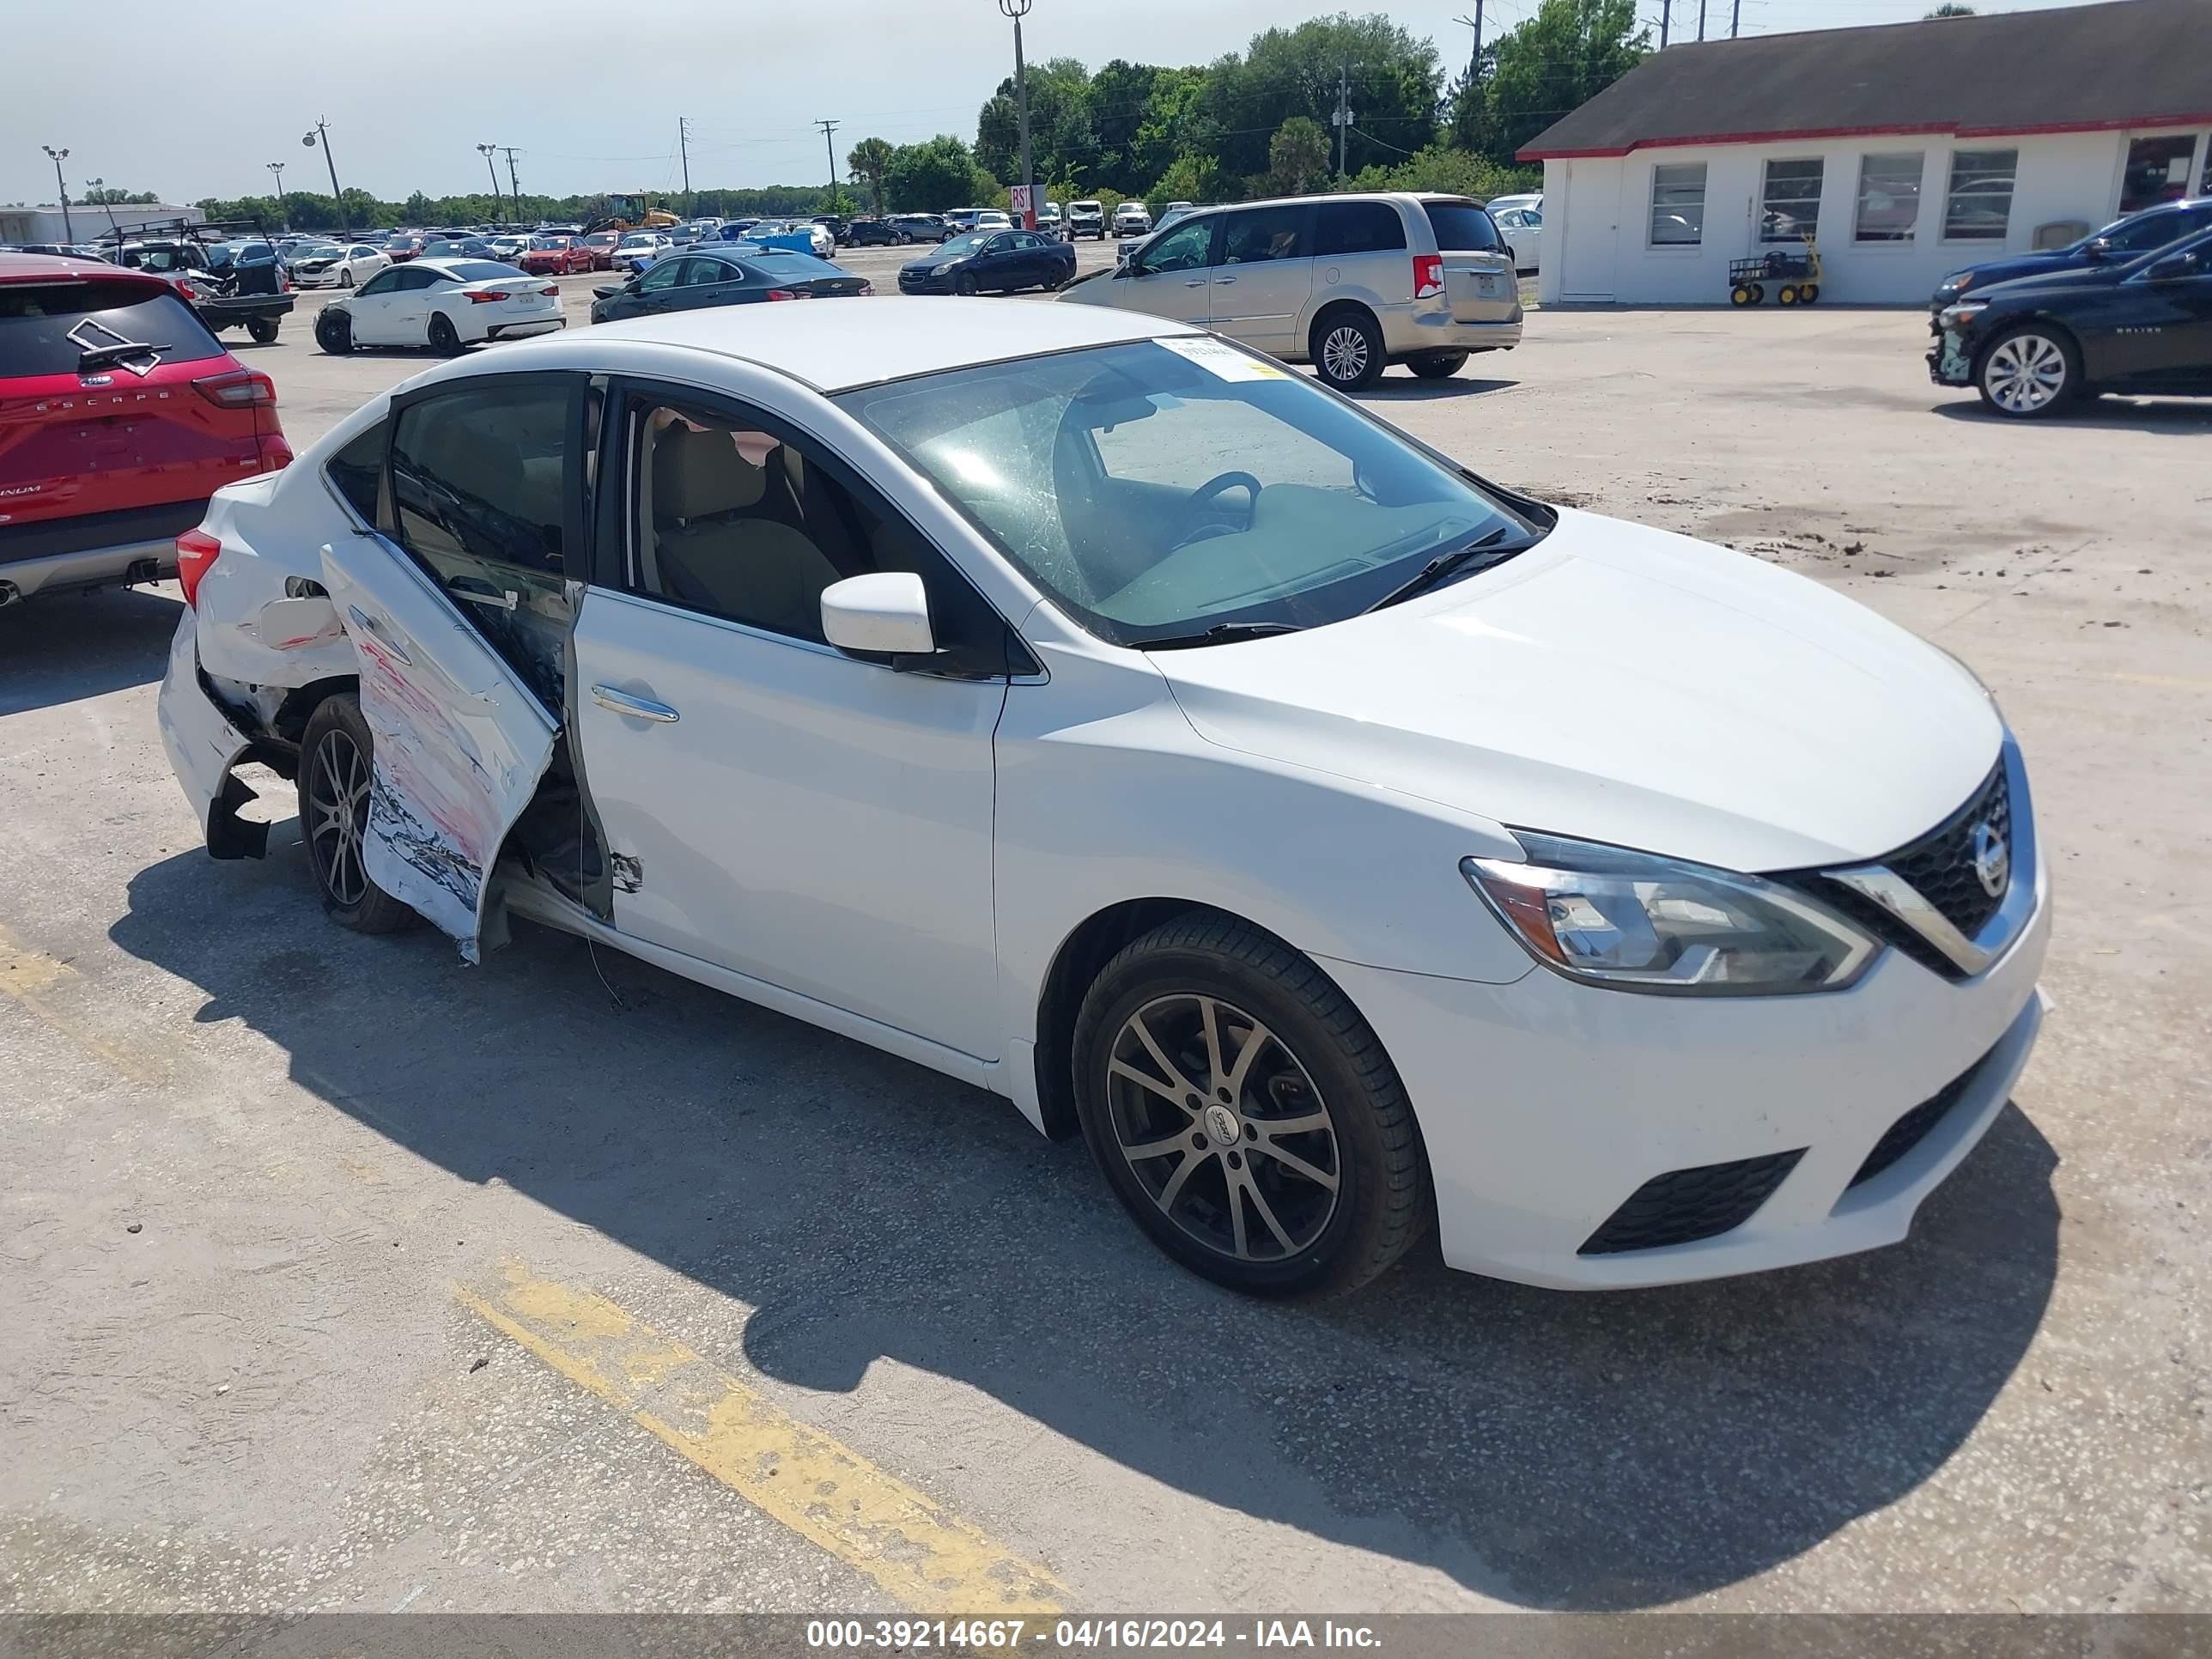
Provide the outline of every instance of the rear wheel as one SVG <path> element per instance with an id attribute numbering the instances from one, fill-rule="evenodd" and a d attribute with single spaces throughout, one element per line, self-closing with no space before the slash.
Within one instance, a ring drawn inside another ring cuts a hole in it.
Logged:
<path id="1" fill-rule="evenodd" d="M 349 693 L 326 697 L 310 718 L 302 738 L 297 782 L 300 818 L 313 872 L 326 911 L 343 927 L 368 934 L 392 933 L 411 924 L 416 913 L 374 884 L 366 872 L 363 852 L 371 794 L 373 742 L 356 698 Z"/>
<path id="2" fill-rule="evenodd" d="M 1818 283 L 1801 285 L 1799 289 L 1799 304 L 1810 305 L 1817 301 L 1820 291 Z"/>
<path id="3" fill-rule="evenodd" d="M 313 331 L 317 344 L 327 355 L 344 355 L 353 349 L 349 320 L 344 313 L 327 308 L 318 315 Z"/>
<path id="4" fill-rule="evenodd" d="M 1753 303 L 1753 289 L 1748 283 L 1738 283 L 1732 287 L 1730 293 L 1731 304 L 1739 307 L 1747 307 Z"/>
<path id="5" fill-rule="evenodd" d="M 1795 307 L 1799 301 L 1799 291 L 1795 285 L 1784 283 L 1778 289 L 1778 301 L 1782 307 Z"/>
<path id="6" fill-rule="evenodd" d="M 1348 307 L 1325 314 L 1316 324 L 1310 339 L 1310 353 L 1322 380 L 1342 392 L 1365 388 L 1379 377 L 1384 366 L 1384 343 L 1373 317 L 1360 308 Z"/>
<path id="7" fill-rule="evenodd" d="M 1311 962 L 1272 936 L 1229 917 L 1199 911 L 1161 926 L 1115 956 L 1092 985 L 1079 1014 L 1073 1047 L 1079 1109 L 1090 1148 L 1126 1209 L 1163 1250 L 1194 1271 L 1239 1291 L 1263 1294 L 1335 1295 L 1353 1290 L 1391 1266 L 1421 1232 L 1429 1214 L 1424 1156 L 1405 1091 L 1377 1038 L 1341 992 Z"/>
<path id="8" fill-rule="evenodd" d="M 458 355 L 463 349 L 463 343 L 453 322 L 442 313 L 434 313 L 428 324 L 428 343 L 434 350 L 448 356 Z"/>
<path id="9" fill-rule="evenodd" d="M 255 318 L 248 319 L 246 325 L 249 335 L 257 343 L 268 344 L 275 343 L 278 337 L 279 325 L 276 319 L 266 318 Z"/>
<path id="10" fill-rule="evenodd" d="M 1467 362 L 1469 353 L 1463 349 L 1442 349 L 1413 354 L 1406 359 L 1407 365 L 1418 377 L 1434 380 L 1449 378 L 1456 373 Z"/>

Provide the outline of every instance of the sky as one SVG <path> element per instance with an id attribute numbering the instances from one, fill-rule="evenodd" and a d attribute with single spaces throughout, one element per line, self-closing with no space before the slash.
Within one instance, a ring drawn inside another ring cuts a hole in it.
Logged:
<path id="1" fill-rule="evenodd" d="M 826 181 L 830 161 L 817 121 L 835 118 L 836 164 L 865 136 L 905 143 L 949 131 L 972 141 L 977 110 L 1012 66 L 1011 27 L 991 0 L 641 0 L 637 4 L 595 0 L 368 0 L 270 9 L 274 27 L 210 29 L 204 9 L 173 0 L 105 0 L 94 40 L 64 0 L 5 0 L 9 66 L 0 109 L 0 203 L 55 201 L 54 171 L 40 146 L 69 149 L 64 168 L 73 200 L 90 178 L 178 203 L 268 191 L 270 161 L 284 162 L 287 186 L 328 191 L 323 153 L 300 142 L 307 127 L 325 118 L 340 183 L 392 200 L 489 188 L 480 142 L 515 146 L 521 188 L 555 195 L 680 187 L 677 119 L 691 123 L 690 182 L 700 189 Z M 1334 0 L 1036 0 L 1024 28 L 1027 57 L 1197 64 L 1243 47 L 1255 32 L 1339 7 Z M 1740 0 L 1745 34 L 1911 21 L 1935 0 Z M 1382 9 L 1455 66 L 1468 55 L 1473 4 L 1340 3 L 1356 13 Z M 32 64 L 80 62 L 88 49 L 130 69 L 138 95 L 87 97 L 81 76 L 26 73 Z M 1486 40 L 1532 14 L 1538 0 L 1484 0 Z M 1698 0 L 1673 0 L 1673 38 L 1695 39 Z M 1725 35 L 1733 0 L 1705 0 L 1708 37 Z M 1978 0 L 1984 12 L 2063 3 L 2060 0 Z M 1638 0 L 1656 37 L 1660 0 Z"/>

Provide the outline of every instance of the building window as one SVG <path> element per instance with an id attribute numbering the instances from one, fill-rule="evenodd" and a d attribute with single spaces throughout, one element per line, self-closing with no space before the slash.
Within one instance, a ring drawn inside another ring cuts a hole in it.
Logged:
<path id="1" fill-rule="evenodd" d="M 1947 241 L 2002 241 L 2006 235 L 2017 167 L 2017 149 L 1957 150 L 1952 156 L 1942 235 Z"/>
<path id="2" fill-rule="evenodd" d="M 2123 216 L 2163 202 L 2181 199 L 2186 196 L 2190 166 L 2196 145 L 2195 134 L 2172 134 L 2130 141 L 2124 175 L 2120 211 Z"/>
<path id="3" fill-rule="evenodd" d="M 1803 240 L 1815 233 L 1824 174 L 1824 161 L 1819 158 L 1795 160 L 1770 160 L 1765 165 L 1759 240 L 1763 243 L 1790 243 Z"/>
<path id="4" fill-rule="evenodd" d="M 1653 246 L 1697 246 L 1701 243 L 1707 168 L 1705 163 L 1657 165 L 1653 169 L 1649 243 Z"/>
<path id="5" fill-rule="evenodd" d="M 1923 152 L 1869 154 L 1863 157 L 1856 206 L 1855 240 L 1862 243 L 1908 242 L 1913 240 L 1918 213 L 1924 156 Z"/>

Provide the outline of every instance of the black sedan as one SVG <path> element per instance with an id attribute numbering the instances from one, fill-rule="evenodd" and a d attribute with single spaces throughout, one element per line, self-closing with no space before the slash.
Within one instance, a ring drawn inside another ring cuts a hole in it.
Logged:
<path id="1" fill-rule="evenodd" d="M 2028 276 L 2045 276 L 2101 265 L 2120 265 L 2212 228 L 2212 196 L 2160 204 L 2138 211 L 2062 248 L 2016 254 L 1967 266 L 1946 275 L 1934 293 L 1931 304 L 1940 309 L 1970 290 Z"/>
<path id="2" fill-rule="evenodd" d="M 1076 260 L 1073 246 L 1030 231 L 1011 230 L 968 232 L 945 242 L 928 254 L 902 267 L 898 279 L 902 294 L 975 294 L 985 291 L 1012 292 L 1031 288 L 1056 289 L 1073 279 Z"/>
<path id="3" fill-rule="evenodd" d="M 2010 418 L 2049 416 L 2075 395 L 2108 392 L 2154 395 L 2212 395 L 2212 231 L 2127 262 L 2014 280 L 1978 290 L 1936 313 L 1930 326 L 1936 337 L 1927 356 L 1930 376 L 1938 385 L 1975 387 L 1989 408 Z"/>
<path id="4" fill-rule="evenodd" d="M 914 241 L 914 236 L 890 220 L 866 217 L 853 219 L 848 222 L 844 240 L 852 246 L 904 245 Z"/>
<path id="5" fill-rule="evenodd" d="M 796 251 L 715 247 L 711 251 L 696 250 L 665 255 L 624 284 L 596 289 L 590 320 L 602 323 L 725 305 L 869 295 L 872 286 L 865 279 L 829 263 Z"/>

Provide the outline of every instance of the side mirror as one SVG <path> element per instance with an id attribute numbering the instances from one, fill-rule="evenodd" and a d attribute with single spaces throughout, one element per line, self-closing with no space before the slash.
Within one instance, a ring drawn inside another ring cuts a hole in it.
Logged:
<path id="1" fill-rule="evenodd" d="M 615 286 L 599 286 L 594 288 L 592 292 L 595 298 L 604 299 L 614 297 L 621 289 Z"/>
<path id="2" fill-rule="evenodd" d="M 841 651 L 878 656 L 928 656 L 936 650 L 925 586 L 920 575 L 913 572 L 878 572 L 844 579 L 824 587 L 819 599 L 824 640 Z"/>
<path id="3" fill-rule="evenodd" d="M 2107 238 L 2099 237 L 2090 241 L 2086 246 L 2084 251 L 2087 258 L 2094 262 L 2101 262 L 2108 258 L 2112 252 L 2112 245 Z"/>

